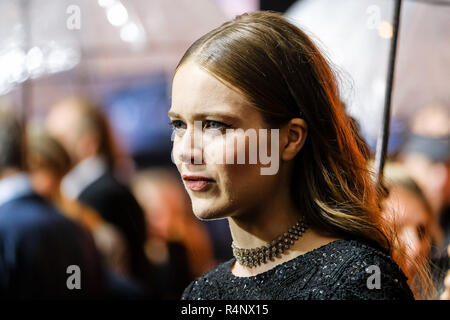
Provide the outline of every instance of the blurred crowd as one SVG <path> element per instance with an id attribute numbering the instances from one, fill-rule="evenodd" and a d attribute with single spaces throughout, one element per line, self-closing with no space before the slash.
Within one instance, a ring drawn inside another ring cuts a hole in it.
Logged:
<path id="1" fill-rule="evenodd" d="M 200 221 L 194 217 L 187 194 L 176 171 L 172 165 L 136 169 L 131 158 L 121 148 L 101 107 L 91 100 L 80 97 L 68 97 L 51 107 L 42 123 L 25 124 L 20 122 L 12 110 L 2 109 L 0 116 L 0 253 L 3 257 L 4 265 L 0 265 L 0 295 L 27 297 L 91 297 L 179 299 L 184 288 L 194 279 L 203 274 L 217 264 L 231 258 L 230 239 L 226 225 Z M 447 273 L 449 269 L 450 229 L 450 117 L 447 107 L 431 106 L 422 109 L 412 120 L 406 141 L 399 152 L 390 158 L 384 170 L 385 182 L 390 194 L 383 203 L 383 212 L 398 236 L 398 252 L 404 252 L 415 261 L 430 259 L 430 271 L 437 290 L 437 298 L 450 299 Z M 65 270 L 71 264 L 80 268 L 82 290 L 67 290 L 69 272 Z M 415 265 L 411 264 L 405 272 L 412 282 L 417 275 Z"/>
<path id="2" fill-rule="evenodd" d="M 398 152 L 391 156 L 391 162 L 387 164 L 384 171 L 385 183 L 388 188 L 389 194 L 383 205 L 385 218 L 390 220 L 399 239 L 398 251 L 402 251 L 410 257 L 411 264 L 405 272 L 411 282 L 418 275 L 414 262 L 429 261 L 429 269 L 437 294 L 436 298 L 450 299 L 450 277 L 448 273 L 450 266 L 450 127 L 450 113 L 448 107 L 437 105 L 430 105 L 421 109 L 411 118 L 407 137 Z"/>
<path id="3" fill-rule="evenodd" d="M 171 166 L 133 170 L 132 161 L 121 149 L 102 110 L 90 100 L 78 97 L 69 97 L 53 106 L 41 124 L 22 124 L 13 110 L 2 108 L 0 119 L 0 252 L 13 255 L 12 260 L 0 264 L 0 295 L 28 297 L 90 297 L 179 299 L 184 289 L 191 281 L 231 255 L 231 248 L 227 253 L 214 252 L 209 227 L 196 219 L 192 213 L 188 197 L 180 180 Z M 70 265 L 80 266 L 82 289 L 79 293 L 62 288 L 52 288 L 52 279 L 57 278 L 66 286 L 66 268 Z M 20 283 L 8 270 L 20 269 Z M 46 247 L 47 241 L 60 247 L 58 252 Z M 37 277 L 41 281 L 28 283 L 23 279 Z M 37 251 L 41 256 L 35 262 L 31 258 Z M 26 240 L 19 239 L 35 232 L 37 237 L 26 236 Z M 23 217 L 17 211 L 28 212 Z M 31 261 L 25 266 L 22 259 Z M 10 208 L 11 203 L 18 207 Z M 62 218 L 60 222 L 52 221 Z"/>

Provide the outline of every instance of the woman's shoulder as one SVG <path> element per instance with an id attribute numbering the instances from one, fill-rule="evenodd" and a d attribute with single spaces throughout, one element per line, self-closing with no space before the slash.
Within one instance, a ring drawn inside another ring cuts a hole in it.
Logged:
<path id="1" fill-rule="evenodd" d="M 326 257 L 328 253 L 334 253 L 334 255 L 339 254 L 340 257 L 377 257 L 386 259 L 388 261 L 392 260 L 388 252 L 376 243 L 369 240 L 357 239 L 340 239 L 328 243 L 312 251 L 321 251 L 322 255 Z"/>
<path id="2" fill-rule="evenodd" d="M 188 287 L 184 291 L 182 297 L 183 300 L 214 299 L 220 297 L 220 293 L 218 291 L 221 283 L 227 281 L 227 274 L 230 270 L 235 260 L 234 258 L 218 265 L 200 277 L 191 282 Z"/>
<path id="3" fill-rule="evenodd" d="M 356 265 L 376 265 L 387 268 L 391 271 L 400 272 L 403 274 L 397 264 L 386 250 L 376 243 L 369 240 L 355 239 L 342 239 L 340 240 L 334 241 L 322 247 L 321 253 L 324 258 L 324 262 L 327 262 L 327 256 L 330 260 L 342 262 L 340 267 L 354 267 Z"/>
<path id="4" fill-rule="evenodd" d="M 349 240 L 338 240 L 330 243 L 322 247 L 318 255 L 321 267 L 318 277 L 329 278 L 328 284 L 332 287 L 330 299 L 413 299 L 412 293 L 407 283 L 407 278 L 397 264 L 385 250 L 375 243 L 365 240 L 360 240 L 353 239 Z"/>

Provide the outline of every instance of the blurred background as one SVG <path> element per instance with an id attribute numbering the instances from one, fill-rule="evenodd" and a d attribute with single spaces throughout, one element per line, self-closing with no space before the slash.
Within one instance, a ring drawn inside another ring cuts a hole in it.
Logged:
<path id="1" fill-rule="evenodd" d="M 389 50 L 393 33 L 392 19 L 395 0 L 301 0 L 295 1 L 229 0 L 0 0 L 0 106 L 15 110 L 27 130 L 29 171 L 34 189 L 57 205 L 71 218 L 90 230 L 109 272 L 140 286 L 158 288 L 151 291 L 151 297 L 178 299 L 188 283 L 214 266 L 231 258 L 231 239 L 226 221 L 197 221 L 191 210 L 189 200 L 170 158 L 171 143 L 167 112 L 170 107 L 171 81 L 175 67 L 185 51 L 197 38 L 238 14 L 259 10 L 274 10 L 282 13 L 309 34 L 329 59 L 340 81 L 343 104 L 358 125 L 371 150 L 375 150 L 377 136 L 381 126 L 388 68 Z M 404 0 L 402 8 L 396 63 L 386 178 L 392 191 L 385 206 L 388 218 L 395 211 L 405 248 L 413 255 L 432 256 L 437 286 L 443 291 L 443 274 L 448 268 L 450 184 L 450 0 Z M 120 217 L 117 208 L 134 212 L 131 224 Z M 136 292 L 125 285 L 119 285 L 121 292 Z M 412 266 L 409 274 L 414 277 Z"/>

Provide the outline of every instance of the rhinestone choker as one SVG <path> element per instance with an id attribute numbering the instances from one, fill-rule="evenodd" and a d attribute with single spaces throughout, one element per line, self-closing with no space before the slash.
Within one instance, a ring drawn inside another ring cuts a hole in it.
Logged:
<path id="1" fill-rule="evenodd" d="M 255 267 L 267 262 L 281 255 L 288 249 L 303 235 L 307 228 L 307 225 L 303 219 L 299 221 L 285 233 L 267 244 L 258 248 L 246 249 L 239 248 L 235 246 L 234 241 L 232 244 L 233 254 L 236 259 L 241 265 L 249 267 Z"/>

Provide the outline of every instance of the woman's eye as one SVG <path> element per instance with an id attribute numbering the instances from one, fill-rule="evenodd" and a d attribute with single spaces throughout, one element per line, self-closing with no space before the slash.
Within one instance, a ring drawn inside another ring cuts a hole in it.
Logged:
<path id="1" fill-rule="evenodd" d="M 203 123 L 203 129 L 208 129 L 219 130 L 223 131 L 227 128 L 231 127 L 231 126 L 221 122 L 210 120 L 205 120 Z M 177 131 L 186 129 L 186 124 L 180 120 L 174 120 L 170 122 L 169 123 L 169 127 Z"/>
<path id="2" fill-rule="evenodd" d="M 221 122 L 210 120 L 205 120 L 204 123 L 204 128 L 207 129 L 224 130 L 229 127 L 231 126 Z"/>
<path id="3" fill-rule="evenodd" d="M 174 130 L 181 130 L 186 128 L 185 124 L 182 121 L 178 120 L 174 120 L 170 122 L 169 123 L 169 127 L 173 129 Z"/>

